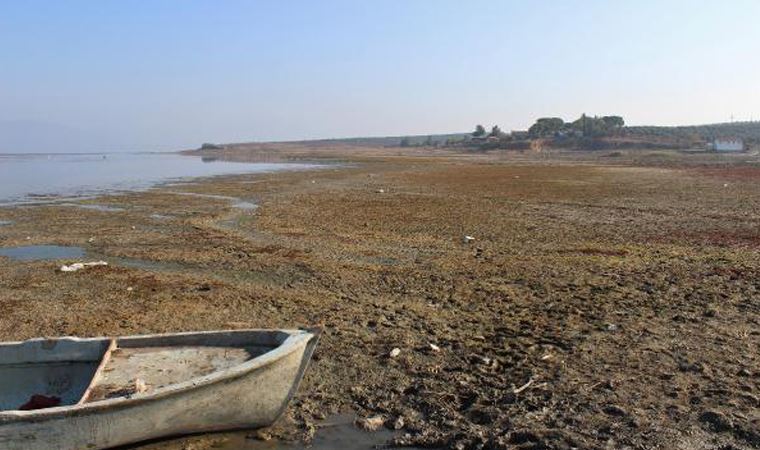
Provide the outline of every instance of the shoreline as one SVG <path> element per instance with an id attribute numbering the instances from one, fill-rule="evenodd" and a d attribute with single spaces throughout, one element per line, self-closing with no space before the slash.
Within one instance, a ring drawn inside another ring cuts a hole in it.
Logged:
<path id="1" fill-rule="evenodd" d="M 172 175 L 139 182 L 132 180 L 112 182 L 99 181 L 100 185 L 89 185 L 67 186 L 62 194 L 60 190 L 56 193 L 40 193 L 40 191 L 49 190 L 53 187 L 43 187 L 23 193 L 15 193 L 4 199 L 0 197 L 0 208 L 21 206 L 54 205 L 69 202 L 78 202 L 96 199 L 100 197 L 126 194 L 132 192 L 143 192 L 176 184 L 180 185 L 198 182 L 220 176 L 252 174 L 259 173 L 271 173 L 280 171 L 305 170 L 313 170 L 323 168 L 327 165 L 323 162 L 280 162 L 276 163 L 256 161 L 220 161 L 225 163 L 238 164 L 259 164 L 261 165 L 244 169 L 230 170 L 230 173 L 208 174 Z M 192 158 L 202 158 L 197 155 L 190 155 L 179 152 L 164 152 L 163 155 L 174 155 Z M 88 154 L 81 154 L 67 153 L 50 155 L 68 157 Z M 158 154 L 146 152 L 120 153 L 120 155 Z M 41 155 L 28 155 L 34 158 Z M 102 154 L 92 154 L 92 156 L 99 156 Z M 277 167 L 264 167 L 268 165 Z"/>
<path id="2" fill-rule="evenodd" d="M 310 440 L 325 417 L 351 410 L 361 417 L 381 416 L 391 428 L 400 423 L 396 444 L 456 448 L 542 446 L 549 448 L 665 446 L 675 441 L 755 446 L 760 374 L 756 370 L 760 320 L 754 281 L 760 278 L 760 170 L 745 166 L 694 170 L 689 160 L 661 166 L 612 166 L 592 154 L 584 165 L 535 157 L 541 164 L 523 164 L 525 157 L 396 155 L 393 149 L 359 150 L 341 155 L 350 165 L 325 170 L 224 176 L 186 186 L 184 192 L 255 200 L 255 210 L 235 211 L 226 199 L 171 194 L 161 189 L 97 198 L 98 205 L 125 207 L 118 212 L 48 206 L 0 209 L 0 218 L 14 223 L 0 228 L 0 247 L 45 243 L 80 246 L 108 258 L 130 258 L 172 266 L 167 271 L 114 264 L 61 274 L 55 261 L 10 262 L 0 257 L 0 339 L 9 340 L 62 335 L 116 335 L 223 328 L 285 328 L 320 325 L 326 330 L 300 389 L 280 423 L 265 432 L 278 440 Z M 134 448 L 177 450 L 188 447 L 203 449 L 240 441 L 250 431 L 181 438 Z M 284 150 L 286 159 L 310 149 Z"/>

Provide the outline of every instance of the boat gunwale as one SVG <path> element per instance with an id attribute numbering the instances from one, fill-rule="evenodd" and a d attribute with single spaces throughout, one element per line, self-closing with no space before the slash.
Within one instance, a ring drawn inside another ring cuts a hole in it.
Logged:
<path id="1" fill-rule="evenodd" d="M 236 329 L 226 330 L 139 335 L 125 336 L 121 338 L 128 339 L 213 335 L 228 333 L 282 332 L 289 335 L 281 344 L 262 354 L 240 364 L 189 380 L 159 388 L 149 393 L 105 399 L 89 403 L 60 406 L 30 411 L 20 410 L 8 410 L 0 411 L 0 426 L 20 422 L 33 422 L 60 417 L 74 416 L 106 409 L 129 407 L 185 393 L 190 390 L 198 389 L 211 385 L 240 378 L 255 370 L 271 365 L 296 351 L 301 343 L 317 338 L 320 333 L 318 329 Z M 60 337 L 81 341 L 93 341 L 111 339 L 106 337 L 83 338 L 69 337 Z M 5 342 L 1 345 L 21 344 L 28 341 Z"/>

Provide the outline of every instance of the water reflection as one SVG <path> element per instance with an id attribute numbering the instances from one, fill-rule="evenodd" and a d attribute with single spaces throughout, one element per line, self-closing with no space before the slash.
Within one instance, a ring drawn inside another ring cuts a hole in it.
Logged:
<path id="1" fill-rule="evenodd" d="M 202 177 L 233 174 L 257 173 L 317 167 L 312 164 L 290 163 L 260 163 L 234 162 L 215 160 L 210 165 L 200 157 L 184 155 L 177 153 L 113 153 L 104 158 L 103 154 L 84 154 L 18 155 L 0 154 L 0 205 L 20 203 L 43 203 L 63 197 L 78 197 L 113 192 L 145 189 L 167 181 L 180 181 L 189 177 Z"/>
<path id="2" fill-rule="evenodd" d="M 30 246 L 24 246 L 0 248 L 0 256 L 4 256 L 13 260 L 28 261 L 46 260 L 75 259 L 81 258 L 85 255 L 85 251 L 82 247 L 70 246 L 48 245 L 32 245 Z"/>

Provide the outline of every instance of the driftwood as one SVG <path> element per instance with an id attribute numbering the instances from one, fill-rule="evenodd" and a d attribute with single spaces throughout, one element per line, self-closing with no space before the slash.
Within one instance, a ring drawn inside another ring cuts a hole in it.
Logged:
<path id="1" fill-rule="evenodd" d="M 534 381 L 534 380 L 532 377 L 529 381 L 522 386 L 513 390 L 513 394 L 517 394 L 523 391 L 529 387 L 530 386 L 531 386 Z"/>

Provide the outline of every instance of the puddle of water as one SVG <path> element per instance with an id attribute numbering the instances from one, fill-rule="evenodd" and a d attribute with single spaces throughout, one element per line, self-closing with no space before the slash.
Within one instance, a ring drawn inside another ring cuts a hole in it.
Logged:
<path id="1" fill-rule="evenodd" d="M 248 210 L 252 210 L 257 208 L 257 205 L 251 202 L 243 201 L 239 201 L 230 205 L 234 208 Z"/>
<path id="2" fill-rule="evenodd" d="M 33 245 L 29 246 L 23 246 L 0 248 L 0 257 L 4 256 L 16 261 L 61 260 L 79 260 L 85 257 L 101 259 L 112 265 L 151 271 L 180 271 L 189 269 L 190 267 L 181 263 L 161 261 L 154 261 L 134 258 L 122 257 L 110 257 L 96 254 L 88 253 L 85 248 L 76 246 L 42 245 Z"/>
<path id="3" fill-rule="evenodd" d="M 73 246 L 43 245 L 33 245 L 31 246 L 24 246 L 0 248 L 0 256 L 4 256 L 13 260 L 28 261 L 46 260 L 69 259 L 75 259 L 82 258 L 85 254 L 84 248 Z"/>
<path id="4" fill-rule="evenodd" d="M 4 256 L 13 260 L 26 261 L 71 259 L 81 259 L 85 257 L 87 253 L 84 248 L 75 246 L 43 245 L 33 245 L 29 246 L 24 246 L 0 248 L 0 256 Z M 111 264 L 126 267 L 147 270 L 180 270 L 186 267 L 178 263 L 154 261 L 133 258 L 105 257 L 99 256 L 100 259 L 104 259 Z"/>
<path id="5" fill-rule="evenodd" d="M 193 197 L 206 198 L 230 201 L 231 203 L 231 207 L 239 209 L 250 210 L 256 209 L 259 206 L 254 203 L 242 200 L 238 198 L 234 197 L 221 195 L 187 192 L 170 191 L 165 193 L 177 195 L 189 196 Z"/>
<path id="6" fill-rule="evenodd" d="M 0 220 L 0 226 L 7 226 L 12 224 L 13 223 L 12 221 L 4 220 Z"/>
<path id="7" fill-rule="evenodd" d="M 168 215 L 153 213 L 155 214 L 150 214 L 149 217 L 156 220 L 169 220 L 173 218 L 172 216 Z"/>
<path id="8" fill-rule="evenodd" d="M 64 203 L 59 205 L 61 206 L 74 207 L 83 209 L 99 211 L 104 212 L 114 212 L 125 211 L 125 208 L 105 205 L 95 204 L 84 204 L 68 203 Z"/>
<path id="9" fill-rule="evenodd" d="M 207 438 L 214 441 L 213 448 L 220 450 L 334 450 L 370 450 L 383 447 L 388 441 L 394 437 L 394 432 L 385 429 L 375 432 L 366 432 L 356 428 L 353 424 L 354 415 L 341 415 L 328 419 L 320 425 L 314 439 L 310 444 L 281 442 L 276 440 L 264 441 L 249 437 L 254 435 L 255 431 L 245 431 L 221 434 L 217 438 L 211 434 Z M 135 450 L 173 450 L 190 447 L 183 440 L 158 443 L 143 447 L 135 447 Z"/>

